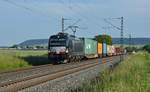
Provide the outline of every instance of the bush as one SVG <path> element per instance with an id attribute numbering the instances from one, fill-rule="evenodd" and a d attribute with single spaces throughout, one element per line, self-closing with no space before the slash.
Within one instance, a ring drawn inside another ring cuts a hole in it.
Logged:
<path id="1" fill-rule="evenodd" d="M 150 54 L 150 45 L 146 45 L 142 48 L 145 50 L 149 52 Z"/>

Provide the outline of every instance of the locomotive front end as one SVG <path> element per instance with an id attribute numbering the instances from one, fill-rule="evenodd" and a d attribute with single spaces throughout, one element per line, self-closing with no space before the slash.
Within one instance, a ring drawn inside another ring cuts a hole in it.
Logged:
<path id="1" fill-rule="evenodd" d="M 66 34 L 63 33 L 61 34 L 51 36 L 49 40 L 48 53 L 48 57 L 50 60 L 54 60 L 54 62 L 59 63 L 67 63 L 65 61 L 67 58 L 68 51 L 67 44 L 67 39 L 68 39 Z"/>

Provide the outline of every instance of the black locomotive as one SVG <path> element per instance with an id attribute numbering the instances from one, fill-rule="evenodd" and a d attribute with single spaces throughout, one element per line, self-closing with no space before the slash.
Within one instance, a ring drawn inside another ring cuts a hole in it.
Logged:
<path id="1" fill-rule="evenodd" d="M 65 63 L 76 60 L 81 60 L 79 59 L 83 58 L 84 53 L 83 49 L 84 51 L 84 45 L 83 47 L 84 43 L 83 40 L 76 37 L 72 35 L 70 35 L 66 33 L 58 33 L 57 35 L 53 35 L 49 38 L 48 51 L 48 58 L 54 61 L 52 62 L 55 63 Z"/>

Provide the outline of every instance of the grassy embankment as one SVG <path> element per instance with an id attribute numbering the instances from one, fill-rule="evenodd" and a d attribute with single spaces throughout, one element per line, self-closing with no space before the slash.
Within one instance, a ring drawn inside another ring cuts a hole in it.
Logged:
<path id="1" fill-rule="evenodd" d="M 112 70 L 106 70 L 98 76 L 95 80 L 85 83 L 81 89 L 81 92 L 150 92 L 150 54 L 149 54 L 146 52 L 138 52 L 130 57 L 129 59 L 124 62 L 123 62 L 118 66 Z"/>
<path id="2" fill-rule="evenodd" d="M 46 50 L 42 51 L 37 51 L 29 50 L 31 51 L 19 50 L 0 50 L 0 71 L 9 70 L 17 69 L 19 68 L 28 67 L 47 64 L 49 63 L 49 60 L 47 58 L 47 52 Z"/>

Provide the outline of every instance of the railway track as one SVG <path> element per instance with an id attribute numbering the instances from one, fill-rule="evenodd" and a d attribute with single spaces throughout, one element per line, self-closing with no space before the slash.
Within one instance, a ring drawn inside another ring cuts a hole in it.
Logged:
<path id="1" fill-rule="evenodd" d="M 36 66 L 28 68 L 17 69 L 15 70 L 8 71 L 0 72 L 0 80 L 5 80 L 4 79 L 4 78 L 8 78 L 10 76 L 16 76 L 22 74 L 29 73 L 37 71 L 41 71 L 45 69 L 47 69 L 51 67 L 55 67 L 68 65 L 75 64 L 79 63 L 80 62 L 75 63 L 75 62 L 67 64 L 56 65 L 48 64 L 46 65 Z M 0 82 L 1 82 L 2 81 L 0 81 Z"/>
<path id="2" fill-rule="evenodd" d="M 48 64 L 46 65 L 36 66 L 29 68 L 25 68 L 14 70 L 8 71 L 0 72 L 0 77 L 3 76 L 15 75 L 16 74 L 28 72 L 33 71 L 39 69 L 47 68 L 48 67 L 52 66 L 52 64 Z"/>
<path id="3" fill-rule="evenodd" d="M 1 83 L 0 84 L 0 92 L 15 92 L 28 88 L 44 83 L 48 81 L 49 81 L 59 78 L 72 74 L 78 72 L 91 68 L 95 66 L 109 62 L 111 62 L 119 57 L 108 57 L 110 58 L 105 58 L 100 61 L 102 62 L 92 62 L 82 65 L 78 66 L 65 69 L 61 70 L 60 70 L 53 72 L 42 74 L 32 76 L 20 79 L 7 82 Z"/>

